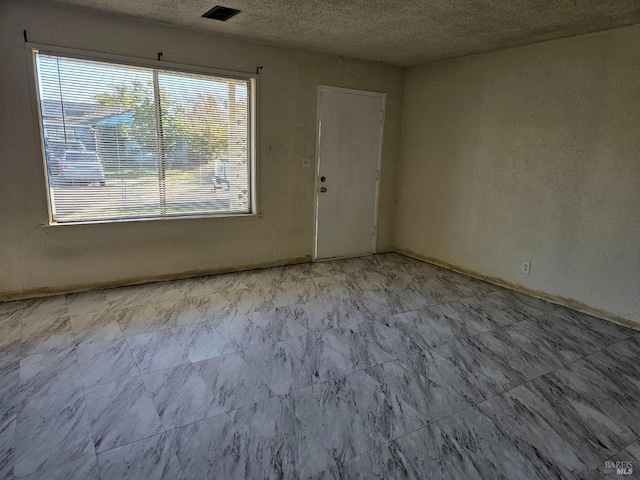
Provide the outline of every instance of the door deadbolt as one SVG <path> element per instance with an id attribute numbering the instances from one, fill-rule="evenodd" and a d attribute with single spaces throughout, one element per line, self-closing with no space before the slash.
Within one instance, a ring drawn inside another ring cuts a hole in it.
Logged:
<path id="1" fill-rule="evenodd" d="M 326 177 L 322 176 L 321 178 L 320 176 L 320 182 L 324 183 L 326 181 Z"/>

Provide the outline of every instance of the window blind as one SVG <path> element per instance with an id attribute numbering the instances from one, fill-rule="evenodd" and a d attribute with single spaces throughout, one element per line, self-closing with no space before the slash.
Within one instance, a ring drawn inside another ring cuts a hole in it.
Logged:
<path id="1" fill-rule="evenodd" d="M 251 212 L 251 80 L 82 59 L 36 51 L 35 59 L 52 222 L 60 223 L 243 213 Z"/>

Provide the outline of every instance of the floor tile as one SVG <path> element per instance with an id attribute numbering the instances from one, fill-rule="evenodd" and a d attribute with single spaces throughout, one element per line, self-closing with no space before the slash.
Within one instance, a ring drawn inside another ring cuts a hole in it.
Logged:
<path id="1" fill-rule="evenodd" d="M 340 463 L 446 416 L 468 407 L 464 401 L 399 363 L 395 361 L 380 365 L 293 394 L 296 415 L 306 429 L 321 443 L 336 462 Z"/>
<path id="2" fill-rule="evenodd" d="M 554 478 L 553 474 L 545 471 L 546 467 L 537 457 L 529 455 L 520 449 L 520 445 L 518 440 L 504 434 L 489 418 L 482 414 L 474 407 L 463 411 L 456 415 L 448 417 L 424 429 L 424 433 L 428 433 L 438 438 L 438 444 L 445 446 L 445 455 L 447 447 L 452 447 L 460 456 L 447 455 L 448 459 L 441 463 L 447 463 L 447 467 L 444 471 L 444 477 L 448 476 L 447 472 L 455 472 L 461 457 L 466 459 L 480 475 L 480 478 L 520 478 L 525 479 Z M 397 440 L 397 448 L 404 453 L 411 451 L 413 456 L 418 456 L 421 452 L 415 449 L 415 442 L 409 436 Z M 437 456 L 438 461 L 443 461 L 442 456 Z"/>
<path id="3" fill-rule="evenodd" d="M 164 329 L 175 325 L 170 322 L 171 318 L 171 311 L 160 311 L 155 305 L 149 302 L 133 305 L 120 305 L 112 307 L 110 316 L 116 320 L 122 331 L 125 336 L 132 336 Z"/>
<path id="4" fill-rule="evenodd" d="M 217 321 L 230 314 L 232 306 L 231 302 L 219 292 L 216 292 L 209 295 L 202 296 L 190 295 L 186 295 L 187 301 L 189 302 L 202 314 L 203 320 L 213 321 Z"/>
<path id="5" fill-rule="evenodd" d="M 373 290 L 366 290 L 361 293 L 354 294 L 354 298 L 363 303 L 365 307 L 374 317 L 379 318 L 423 308 L 431 304 L 428 299 L 418 292 L 408 288 L 391 290 L 386 288 L 380 288 Z"/>
<path id="6" fill-rule="evenodd" d="M 174 282 L 155 282 L 146 284 L 124 287 L 113 288 L 104 290 L 104 294 L 111 305 L 115 307 L 132 307 L 159 300 L 173 299 L 178 300 L 184 298 L 183 294 L 174 284 Z"/>
<path id="7" fill-rule="evenodd" d="M 242 289 L 235 290 L 231 290 L 225 293 L 224 296 L 228 303 L 224 309 L 224 314 L 220 316 L 221 321 L 227 319 L 240 317 L 252 314 L 256 312 L 265 312 L 277 308 L 267 296 L 253 292 L 243 287 Z"/>
<path id="8" fill-rule="evenodd" d="M 170 330 L 162 330 L 129 337 L 126 339 L 134 359 L 142 373 L 150 373 L 154 371 L 163 370 L 185 364 L 190 363 L 188 356 L 173 336 Z"/>
<path id="9" fill-rule="evenodd" d="M 149 300 L 145 295 L 145 291 L 149 289 L 141 289 L 141 286 L 124 286 L 113 288 L 105 289 L 104 292 L 105 297 L 111 306 L 116 306 L 139 305 L 147 302 Z"/>
<path id="10" fill-rule="evenodd" d="M 32 335 L 27 337 L 23 328 L 23 351 L 25 355 L 30 355 L 49 351 L 62 350 L 70 347 L 74 345 L 74 338 L 72 332 L 71 325 L 68 319 L 54 325 L 50 325 L 46 327 L 36 327 L 45 329 L 37 335 Z M 50 333 L 43 333 L 47 331 Z"/>
<path id="11" fill-rule="evenodd" d="M 92 450 L 88 454 L 72 460 L 60 465 L 45 469 L 39 472 L 19 478 L 22 480 L 77 480 L 100 479 L 96 454 Z"/>
<path id="12" fill-rule="evenodd" d="M 218 403 L 200 375 L 192 365 L 186 364 L 172 369 L 159 371 L 144 375 L 143 379 L 163 424 L 167 430 L 186 425 L 224 412 L 223 408 Z"/>
<path id="13" fill-rule="evenodd" d="M 547 331 L 572 340 L 577 344 L 583 345 L 585 353 L 589 353 L 625 339 L 633 335 L 633 331 L 625 327 L 579 312 L 555 305 L 553 313 L 542 316 L 536 317 L 535 323 Z"/>
<path id="14" fill-rule="evenodd" d="M 546 478 L 539 474 L 539 467 L 518 451 L 517 446 L 509 437 L 504 437 L 488 418 L 471 409 L 466 409 L 456 416 L 452 416 L 418 430 L 348 461 L 319 475 L 314 479 L 361 479 L 378 478 L 445 479 L 456 478 L 472 479 L 507 478 L 529 479 Z"/>
<path id="15" fill-rule="evenodd" d="M 64 297 L 52 297 L 35 301 L 31 306 L 21 312 L 22 326 L 22 344 L 23 354 L 27 355 L 49 351 L 66 349 L 73 345 L 73 338 L 69 319 L 69 315 Z"/>
<path id="16" fill-rule="evenodd" d="M 434 277 L 431 272 L 429 275 L 415 274 L 410 275 L 411 278 L 405 281 L 400 285 L 409 285 L 424 298 L 425 306 L 432 306 L 457 300 L 461 298 L 453 292 L 451 286 L 446 284 L 441 279 Z"/>
<path id="17" fill-rule="evenodd" d="M 0 302 L 0 323 L 2 323 L 7 319 L 11 317 L 15 314 L 17 314 L 19 319 L 21 312 L 26 311 L 29 306 L 34 303 L 40 299 L 28 299 L 26 300 L 17 300 L 5 302 Z"/>
<path id="18" fill-rule="evenodd" d="M 527 324 L 518 323 L 507 327 L 477 336 L 478 342 L 486 349 L 494 352 L 507 362 L 527 380 L 535 378 L 579 358 L 576 354 L 569 349 L 564 350 L 559 348 L 558 342 L 544 342 L 541 337 L 536 337 L 531 330 L 526 328 Z"/>
<path id="19" fill-rule="evenodd" d="M 22 322 L 19 310 L 17 313 L 6 314 L 4 317 L 0 317 L 0 365 L 11 363 L 18 361 L 25 356 L 22 341 Z"/>
<path id="20" fill-rule="evenodd" d="M 521 329 L 518 323 L 510 326 L 466 338 L 459 337 L 456 341 L 445 344 L 433 349 L 435 353 L 446 358 L 450 362 L 458 366 L 465 375 L 477 376 L 480 381 L 471 381 L 481 388 L 482 395 L 487 396 L 506 390 L 551 371 L 574 359 L 549 345 L 539 342 L 525 330 Z"/>
<path id="21" fill-rule="evenodd" d="M 350 348 L 356 345 L 344 337 L 345 331 L 354 336 L 358 335 L 346 329 L 335 329 L 318 334 L 308 335 L 291 339 L 261 348 L 253 349 L 243 353 L 243 357 L 250 369 L 256 372 L 259 378 L 266 383 L 274 394 L 280 395 L 296 391 L 314 384 L 345 375 L 359 369 L 371 366 L 372 362 L 366 349 L 364 340 L 361 341 L 360 349 Z"/>
<path id="22" fill-rule="evenodd" d="M 16 419 L 16 415 L 12 414 L 0 418 L 0 478 L 7 479 L 13 478 L 14 470 L 14 457 L 15 441 Z"/>
<path id="23" fill-rule="evenodd" d="M 257 269 L 259 270 L 253 270 L 237 272 L 233 272 L 221 275 L 215 275 L 204 277 L 204 282 L 209 282 L 215 292 L 219 292 L 225 296 L 229 293 L 248 289 L 244 282 L 245 279 L 250 277 L 254 274 L 259 273 L 263 270 Z"/>
<path id="24" fill-rule="evenodd" d="M 487 301 L 494 302 L 498 305 L 508 309 L 512 315 L 520 320 L 526 320 L 532 318 L 543 318 L 548 314 L 553 312 L 556 307 L 552 304 L 541 299 L 532 297 L 504 288 L 500 288 L 485 297 Z"/>
<path id="25" fill-rule="evenodd" d="M 15 415 L 17 406 L 19 399 L 19 393 L 20 379 L 19 375 L 20 367 L 20 362 L 17 360 L 0 364 L 0 423 L 5 418 Z"/>
<path id="26" fill-rule="evenodd" d="M 393 359 L 408 355 L 413 352 L 420 351 L 426 348 L 426 344 L 420 335 L 410 332 L 410 325 L 402 323 L 388 318 L 375 320 L 368 322 L 362 322 L 356 326 L 354 330 L 365 340 L 369 349 L 381 358 L 387 357 Z"/>
<path id="27" fill-rule="evenodd" d="M 186 353 L 191 362 L 196 362 L 229 354 L 236 351 L 218 332 L 215 328 L 213 320 L 204 322 L 187 325 L 171 329 L 173 335 Z"/>
<path id="28" fill-rule="evenodd" d="M 445 347 L 448 354 L 444 356 L 437 353 L 437 349 L 410 352 L 410 354 L 399 356 L 399 361 L 454 394 L 474 404 L 496 395 L 511 385 L 512 380 L 503 371 L 500 366 L 489 364 L 484 368 L 481 363 L 486 357 L 479 359 L 477 354 L 466 352 L 464 357 L 456 356 L 454 352 L 465 349 L 464 344 L 460 343 L 449 344 Z"/>
<path id="29" fill-rule="evenodd" d="M 23 402 L 35 397 L 41 398 L 60 393 L 82 389 L 82 383 L 75 348 L 70 348 L 56 352 L 47 352 L 31 355 L 25 358 L 20 362 L 19 379 L 19 401 Z"/>
<path id="30" fill-rule="evenodd" d="M 353 291 L 350 287 L 352 278 L 348 273 L 337 273 L 324 276 L 316 277 L 312 279 L 314 286 L 310 293 L 310 299 L 329 301 L 328 300 L 353 302 L 354 299 L 352 295 Z M 360 304 L 357 303 L 353 305 L 360 308 Z"/>
<path id="31" fill-rule="evenodd" d="M 330 299 L 323 297 L 305 302 L 297 303 L 292 304 L 290 308 L 295 321 L 303 326 L 311 333 L 318 333 L 333 328 L 347 327 L 356 325 L 361 322 L 372 318 L 372 316 L 361 302 L 350 298 L 334 299 Z"/>
<path id="32" fill-rule="evenodd" d="M 110 305 L 102 289 L 97 291 L 83 292 L 79 293 L 65 295 L 67 309 L 71 317 L 78 317 L 103 312 L 109 309 Z"/>
<path id="33" fill-rule="evenodd" d="M 177 289 L 187 298 L 196 298 L 200 297 L 205 298 L 212 297 L 215 295 L 220 295 L 219 291 L 216 290 L 214 281 L 212 281 L 212 277 L 197 277 L 181 280 L 175 282 Z"/>
<path id="34" fill-rule="evenodd" d="M 575 444 L 567 439 L 565 433 L 566 425 L 553 420 L 536 410 L 543 406 L 536 403 L 533 396 L 526 386 L 522 386 L 485 401 L 478 405 L 479 410 L 493 421 L 502 434 L 518 442 L 519 451 L 528 458 L 535 459 L 541 463 L 548 478 L 578 478 L 584 472 L 588 470 L 581 455 L 582 451 L 576 448 Z"/>
<path id="35" fill-rule="evenodd" d="M 252 478 L 266 478 L 259 462 L 255 461 L 256 453 L 250 448 L 249 439 L 251 435 L 247 427 L 230 419 L 228 415 L 224 414 L 179 428 L 168 433 L 172 444 L 175 448 L 178 460 L 183 470 L 184 477 L 190 479 L 210 478 L 230 480 L 237 479 L 242 480 Z"/>
<path id="36" fill-rule="evenodd" d="M 123 337 L 119 339 L 85 344 L 80 344 L 77 349 L 78 359 L 83 381 L 85 387 L 90 387 L 101 384 L 109 383 L 141 374 L 140 373 Z"/>
<path id="37" fill-rule="evenodd" d="M 163 431 L 162 423 L 151 400 L 143 382 L 140 377 L 133 377 L 121 381 L 100 385 L 86 389 L 86 396 L 87 406 L 91 420 L 91 425 L 96 451 L 100 452 L 121 446 L 134 441 L 157 434 Z"/>
<path id="38" fill-rule="evenodd" d="M 89 420 L 86 409 L 84 396 L 80 389 L 31 396 L 18 412 L 16 419 L 15 476 L 22 476 L 46 470 L 92 455 L 94 451 Z"/>
<path id="39" fill-rule="evenodd" d="M 123 338 L 123 333 L 115 318 L 111 314 L 110 306 L 108 310 L 102 310 L 85 312 L 70 315 L 70 322 L 73 334 L 74 340 L 77 345 L 85 343 L 90 343 L 104 341 L 115 340 Z"/>
<path id="40" fill-rule="evenodd" d="M 277 396 L 256 404 L 236 410 L 229 415 L 236 424 L 240 422 L 248 427 L 248 435 L 247 442 L 266 475 L 272 478 L 305 478 L 318 473 L 334 465 L 334 461 L 314 438 L 304 429 L 299 421 L 295 416 L 293 402 L 289 396 Z"/>
<path id="41" fill-rule="evenodd" d="M 325 344 L 339 355 L 347 360 L 352 367 L 352 371 L 358 370 L 394 360 L 398 356 L 391 353 L 386 348 L 373 341 L 368 342 L 367 338 L 363 332 L 368 332 L 367 327 L 373 324 L 365 321 L 353 327 L 341 327 L 335 328 L 322 332 L 319 336 Z M 383 330 L 376 330 L 379 333 Z"/>
<path id="42" fill-rule="evenodd" d="M 447 304 L 420 310 L 395 315 L 388 318 L 387 322 L 395 328 L 420 343 L 425 348 L 433 348 L 444 343 L 452 341 L 457 337 L 464 337 L 483 333 L 482 329 L 472 322 L 461 322 L 454 311 Z"/>
<path id="43" fill-rule="evenodd" d="M 251 313 L 234 315 L 223 318 L 216 327 L 219 333 L 237 349 L 244 350 L 251 347 L 262 346 L 291 338 L 303 336 L 309 333 L 305 327 L 296 321 L 294 316 L 288 308 L 268 308 L 263 311 L 255 311 Z"/>
<path id="44" fill-rule="evenodd" d="M 587 413 L 609 421 L 612 425 L 620 427 L 621 431 L 631 431 L 635 437 L 640 436 L 640 396 L 638 392 L 640 388 L 640 371 L 638 367 L 638 358 L 640 358 L 640 339 L 633 338 L 611 346 L 546 375 L 538 381 L 540 385 L 544 385 L 553 391 L 559 391 L 578 409 Z"/>
<path id="45" fill-rule="evenodd" d="M 595 467 L 605 460 L 618 452 L 631 442 L 637 438 L 637 432 L 626 423 L 619 422 L 607 414 L 608 407 L 604 403 L 601 409 L 595 410 L 579 398 L 573 397 L 549 384 L 543 377 L 509 392 L 509 396 L 526 405 L 539 416 L 545 418 L 546 422 L 560 426 L 560 434 L 580 455 L 583 463 L 590 469 Z"/>
<path id="46" fill-rule="evenodd" d="M 308 277 L 303 279 L 292 281 L 287 281 L 276 283 L 265 293 L 271 304 L 275 307 L 287 307 L 287 306 L 303 304 L 317 300 L 318 291 L 313 279 Z"/>
<path id="47" fill-rule="evenodd" d="M 476 295 L 458 300 L 467 310 L 477 317 L 486 317 L 491 321 L 503 326 L 509 325 L 523 321 L 528 320 L 532 317 L 529 307 L 524 305 L 513 298 L 494 293 L 492 294 Z"/>
<path id="48" fill-rule="evenodd" d="M 546 316 L 545 321 L 527 320 L 512 326 L 510 330 L 523 337 L 527 337 L 531 343 L 543 346 L 548 351 L 553 352 L 561 364 L 567 364 L 608 346 L 602 336 L 593 334 L 584 329 L 574 327 L 559 319 L 552 320 Z"/>
<path id="49" fill-rule="evenodd" d="M 397 254 L 382 254 L 356 258 L 312 263 L 13 302 L 0 303 L 0 478 L 92 479 L 297 478 L 570 479 L 622 478 L 607 461 L 640 463 L 640 332 Z"/>
<path id="50" fill-rule="evenodd" d="M 53 296 L 33 299 L 25 301 L 20 310 L 20 317 L 22 318 L 23 328 L 26 324 L 29 329 L 31 325 L 40 323 L 41 321 L 43 325 L 48 325 L 47 318 L 55 319 L 62 317 L 68 317 L 68 311 L 66 305 L 66 300 L 64 296 Z M 34 331 L 38 330 L 33 328 Z"/>
<path id="51" fill-rule="evenodd" d="M 291 282 L 304 281 L 316 276 L 317 274 L 311 272 L 311 264 L 300 264 L 278 267 L 273 267 L 272 269 L 274 277 L 279 279 L 280 283 Z"/>
<path id="52" fill-rule="evenodd" d="M 393 285 L 393 291 L 395 298 L 398 298 L 401 309 L 400 312 L 407 312 L 422 309 L 430 306 L 439 304 L 439 301 L 434 301 L 415 288 L 412 284 L 401 286 Z"/>
<path id="53" fill-rule="evenodd" d="M 497 329 L 505 326 L 514 322 L 502 315 L 493 307 L 477 297 L 470 297 L 433 306 L 428 309 L 436 318 L 450 322 L 452 327 L 457 335 L 469 336 Z"/>
<path id="54" fill-rule="evenodd" d="M 174 327 L 178 326 L 189 325 L 207 320 L 206 313 L 196 307 L 197 306 L 186 298 L 173 299 L 172 297 L 165 299 L 159 299 L 153 302 L 154 307 L 162 318 L 162 322 L 165 327 Z"/>
<path id="55" fill-rule="evenodd" d="M 354 265 L 354 271 L 348 276 L 351 289 L 357 292 L 379 292 L 384 296 L 385 293 L 391 293 L 391 288 L 394 283 L 392 277 L 369 263 L 363 262 L 358 265 Z"/>
<path id="56" fill-rule="evenodd" d="M 310 273 L 317 277 L 324 277 L 334 275 L 338 275 L 346 273 L 345 265 L 346 261 L 336 260 L 330 261 L 321 261 L 314 263 L 306 265 Z"/>
<path id="57" fill-rule="evenodd" d="M 197 477 L 182 477 L 181 468 L 172 445 L 166 433 L 153 436 L 113 449 L 98 454 L 98 460 L 100 468 L 100 480 L 179 480 Z"/>
<path id="58" fill-rule="evenodd" d="M 213 394 L 216 401 L 226 412 L 267 399 L 273 394 L 260 377 L 259 372 L 249 366 L 239 354 L 232 354 L 223 357 L 219 357 L 195 363 L 194 367 L 199 373 Z"/>

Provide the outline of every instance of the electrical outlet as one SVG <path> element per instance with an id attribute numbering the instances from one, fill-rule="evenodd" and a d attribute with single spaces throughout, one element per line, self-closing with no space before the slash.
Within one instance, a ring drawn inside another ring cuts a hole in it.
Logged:
<path id="1" fill-rule="evenodd" d="M 524 274 L 530 274 L 530 270 L 531 264 L 530 262 L 523 262 L 521 266 L 521 272 Z"/>
<path id="2" fill-rule="evenodd" d="M 304 168 L 310 168 L 311 166 L 311 158 L 307 157 L 301 159 L 301 167 Z"/>

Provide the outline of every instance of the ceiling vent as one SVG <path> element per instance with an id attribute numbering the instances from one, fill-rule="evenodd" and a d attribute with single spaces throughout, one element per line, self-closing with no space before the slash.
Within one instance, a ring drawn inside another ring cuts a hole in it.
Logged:
<path id="1" fill-rule="evenodd" d="M 213 19 L 221 21 L 226 21 L 241 11 L 232 8 L 220 6 L 215 6 L 215 7 L 206 12 L 202 17 L 207 18 Z"/>

